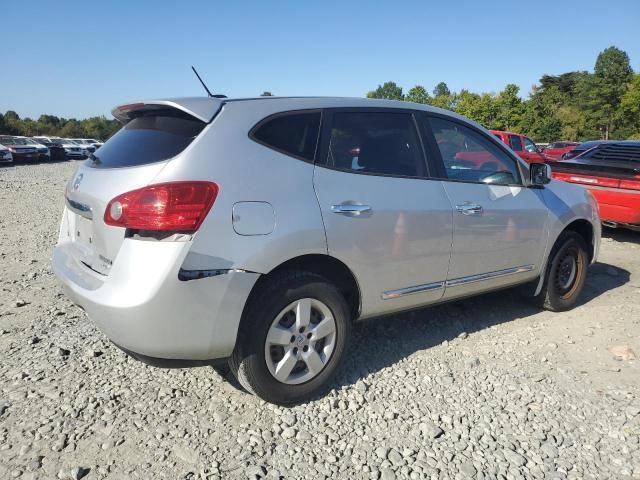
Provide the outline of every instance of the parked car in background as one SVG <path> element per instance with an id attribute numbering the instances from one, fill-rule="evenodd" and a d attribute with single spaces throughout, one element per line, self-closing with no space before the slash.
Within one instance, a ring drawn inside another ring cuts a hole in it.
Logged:
<path id="1" fill-rule="evenodd" d="M 11 152 L 8 148 L 1 144 L 0 145 L 0 164 L 13 164 L 13 157 Z"/>
<path id="2" fill-rule="evenodd" d="M 47 162 L 51 160 L 51 156 L 50 151 L 47 146 L 36 141 L 31 138 L 27 137 L 20 136 L 16 137 L 24 140 L 25 144 L 34 146 L 38 155 L 38 161 Z"/>
<path id="3" fill-rule="evenodd" d="M 350 348 L 349 337 L 352 322 L 526 283 L 537 304 L 553 311 L 572 309 L 584 285 L 588 265 L 595 260 L 600 240 L 600 223 L 595 200 L 585 188 L 549 180 L 550 167 L 543 163 L 527 164 L 486 130 L 461 116 L 423 105 L 381 100 L 333 98 L 269 98 L 250 99 L 184 98 L 131 103 L 114 109 L 113 115 L 126 125 L 79 167 L 68 182 L 59 239 L 53 253 L 53 268 L 68 296 L 83 308 L 113 342 L 138 359 L 166 366 L 189 366 L 226 362 L 244 387 L 267 401 L 288 406 L 316 396 L 327 384 Z"/>
<path id="4" fill-rule="evenodd" d="M 537 162 L 544 162 L 545 158 L 535 143 L 530 139 L 524 135 L 510 132 L 495 130 L 491 130 L 492 133 L 505 144 L 507 145 L 519 156 L 528 163 Z"/>
<path id="5" fill-rule="evenodd" d="M 83 148 L 90 154 L 95 152 L 96 148 L 93 144 L 89 142 L 84 139 L 69 139 Z"/>
<path id="6" fill-rule="evenodd" d="M 94 139 L 71 139 L 75 142 L 81 145 L 84 145 L 89 146 L 94 148 L 94 150 L 90 153 L 94 153 L 96 149 L 98 149 L 103 143 Z"/>
<path id="7" fill-rule="evenodd" d="M 38 136 L 33 138 L 37 141 L 44 140 L 61 145 L 65 152 L 65 159 L 84 159 L 88 157 L 88 153 L 83 147 L 68 139 L 57 137 L 48 137 Z"/>
<path id="8" fill-rule="evenodd" d="M 89 150 L 86 146 L 80 144 L 69 138 L 63 138 L 62 140 L 64 141 L 63 145 L 67 150 L 67 156 L 71 158 L 78 158 L 83 159 L 88 157 L 91 152 Z"/>
<path id="9" fill-rule="evenodd" d="M 60 142 L 53 141 L 52 137 L 33 137 L 33 140 L 45 146 L 49 149 L 50 155 L 50 159 L 53 161 L 61 161 L 66 160 L 66 152 L 64 148 Z"/>
<path id="10" fill-rule="evenodd" d="M 558 161 L 551 163 L 554 178 L 568 182 L 582 185 L 589 189 L 598 202 L 601 218 L 604 225 L 612 227 L 623 227 L 640 231 L 640 141 L 609 141 L 595 146 L 578 156 L 568 160 Z"/>
<path id="11" fill-rule="evenodd" d="M 562 158 L 562 156 L 571 151 L 580 143 L 578 142 L 561 141 L 557 142 L 552 142 L 542 149 L 542 153 L 544 157 L 548 160 L 558 160 Z"/>
<path id="12" fill-rule="evenodd" d="M 606 140 L 593 140 L 591 141 L 587 141 L 580 143 L 568 152 L 563 154 L 560 159 L 563 160 L 567 160 L 578 156 L 582 154 L 590 149 L 602 144 L 610 142 Z"/>
<path id="13" fill-rule="evenodd" d="M 27 143 L 25 139 L 13 136 L 8 136 L 4 135 L 0 137 L 0 143 L 9 149 L 15 162 L 37 162 L 39 159 L 39 154 L 35 145 Z"/>

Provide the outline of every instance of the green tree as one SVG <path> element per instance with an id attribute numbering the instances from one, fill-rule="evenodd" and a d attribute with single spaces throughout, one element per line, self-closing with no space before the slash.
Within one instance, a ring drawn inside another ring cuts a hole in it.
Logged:
<path id="1" fill-rule="evenodd" d="M 431 104 L 431 98 L 429 94 L 425 88 L 420 85 L 416 85 L 408 91 L 405 97 L 405 101 L 423 104 Z"/>
<path id="2" fill-rule="evenodd" d="M 384 85 L 379 85 L 376 90 L 371 91 L 366 94 L 368 98 L 382 99 L 397 100 L 404 100 L 404 96 L 401 87 L 397 86 L 396 82 L 390 81 L 383 84 Z"/>
<path id="3" fill-rule="evenodd" d="M 634 136 L 635 139 L 640 133 L 640 74 L 636 73 L 633 77 L 626 92 L 622 96 L 620 99 L 620 111 L 626 127 L 629 131 L 629 136 Z"/>
<path id="4" fill-rule="evenodd" d="M 606 49 L 599 54 L 596 61 L 592 78 L 582 86 L 587 88 L 582 92 L 587 100 L 586 105 L 592 117 L 598 124 L 605 139 L 609 139 L 610 136 L 621 123 L 622 117 L 619 110 L 621 99 L 627 89 L 633 73 L 627 53 L 613 46 Z"/>
<path id="5" fill-rule="evenodd" d="M 451 93 L 446 83 L 444 82 L 440 82 L 434 87 L 433 92 L 433 96 L 437 98 L 438 97 L 446 97 L 451 96 Z"/>
<path id="6" fill-rule="evenodd" d="M 493 127 L 500 130 L 514 130 L 520 124 L 524 108 L 522 100 L 519 96 L 519 87 L 514 84 L 508 84 L 498 95 L 495 100 L 496 120 Z"/>

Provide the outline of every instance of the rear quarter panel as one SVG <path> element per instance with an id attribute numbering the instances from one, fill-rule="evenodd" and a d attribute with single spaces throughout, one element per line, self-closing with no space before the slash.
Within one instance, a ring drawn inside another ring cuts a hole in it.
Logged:
<path id="1" fill-rule="evenodd" d="M 242 269 L 265 274 L 290 258 L 305 254 L 327 254 L 325 233 L 319 208 L 313 188 L 313 165 L 278 152 L 251 140 L 248 135 L 251 128 L 263 118 L 278 111 L 265 102 L 235 102 L 226 104 L 218 115 L 191 147 L 188 153 L 169 163 L 155 181 L 206 180 L 216 182 L 220 189 L 215 203 L 193 241 L 188 268 L 201 269 Z M 233 225 L 233 208 L 237 202 L 265 202 L 273 207 L 274 226 L 270 234 L 242 235 L 235 232 Z"/>

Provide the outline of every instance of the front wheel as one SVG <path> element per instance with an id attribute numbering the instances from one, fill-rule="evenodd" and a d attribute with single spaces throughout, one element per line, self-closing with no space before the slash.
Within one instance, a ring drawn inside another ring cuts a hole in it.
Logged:
<path id="1" fill-rule="evenodd" d="M 230 362 L 231 370 L 245 389 L 269 402 L 281 405 L 293 405 L 314 397 L 326 387 L 342 360 L 350 333 L 350 311 L 344 298 L 334 285 L 323 277 L 309 272 L 290 271 L 281 273 L 263 285 L 250 302 L 243 317 L 235 349 Z"/>
<path id="2" fill-rule="evenodd" d="M 540 293 L 534 299 L 539 306 L 551 311 L 565 311 L 573 308 L 584 286 L 589 259 L 587 246 L 583 238 L 575 232 L 567 231 L 561 234 L 553 248 L 547 263 L 544 282 Z"/>

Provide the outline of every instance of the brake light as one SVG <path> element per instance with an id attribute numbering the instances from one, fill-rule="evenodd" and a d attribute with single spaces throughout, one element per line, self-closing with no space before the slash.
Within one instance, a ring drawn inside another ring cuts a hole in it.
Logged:
<path id="1" fill-rule="evenodd" d="M 620 188 L 620 181 L 616 179 L 582 175 L 578 174 L 572 174 L 556 172 L 552 172 L 552 177 L 556 179 L 572 183 L 576 183 L 611 188 Z"/>
<path id="2" fill-rule="evenodd" d="M 107 205 L 104 215 L 104 222 L 109 225 L 140 230 L 193 232 L 197 231 L 216 199 L 219 189 L 218 185 L 212 182 L 192 181 L 155 184 L 122 194 L 111 200 Z"/>
<path id="3" fill-rule="evenodd" d="M 625 189 L 636 190 L 640 190 L 640 180 L 621 180 L 620 183 L 620 188 Z"/>

